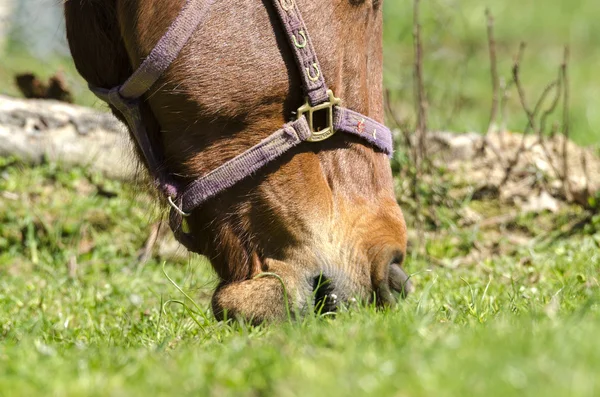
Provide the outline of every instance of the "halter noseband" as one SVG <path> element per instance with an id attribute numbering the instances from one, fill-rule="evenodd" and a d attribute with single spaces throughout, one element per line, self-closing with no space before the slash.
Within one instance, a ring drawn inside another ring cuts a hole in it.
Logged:
<path id="1" fill-rule="evenodd" d="M 306 97 L 306 103 L 298 109 L 296 120 L 291 121 L 259 143 L 181 189 L 171 175 L 161 166 L 160 155 L 151 144 L 141 116 L 141 100 L 176 58 L 197 28 L 207 16 L 209 8 L 216 0 L 187 0 L 178 16 L 142 64 L 124 84 L 110 89 L 89 86 L 97 97 L 115 107 L 123 116 L 134 137 L 157 187 L 165 194 L 171 207 L 170 225 L 177 239 L 189 249 L 193 250 L 185 218 L 196 208 L 206 201 L 251 175 L 289 150 L 302 142 L 317 142 L 329 138 L 336 132 L 341 131 L 358 136 L 388 155 L 393 152 L 392 135 L 388 128 L 366 116 L 340 106 L 341 101 L 327 87 L 314 49 L 306 27 L 294 0 L 273 0 L 300 72 Z M 326 127 L 319 130 L 315 129 L 313 118 L 314 112 L 326 112 Z"/>

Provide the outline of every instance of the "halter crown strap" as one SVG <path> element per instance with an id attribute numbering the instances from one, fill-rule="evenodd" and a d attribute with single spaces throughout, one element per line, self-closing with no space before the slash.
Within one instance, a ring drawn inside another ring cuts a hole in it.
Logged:
<path id="1" fill-rule="evenodd" d="M 315 106 L 328 100 L 327 87 L 319 62 L 307 29 L 297 6 L 295 0 L 273 0 L 276 9 L 286 34 L 291 49 L 293 53 L 302 78 L 303 87 L 311 105 Z"/>
<path id="2" fill-rule="evenodd" d="M 173 62 L 179 54 L 201 22 L 205 19 L 209 9 L 215 0 L 191 0 L 186 2 L 184 6 L 175 20 L 170 26 L 167 31 L 141 65 L 125 83 L 121 86 L 120 93 L 124 98 L 140 98 L 150 89 Z"/>

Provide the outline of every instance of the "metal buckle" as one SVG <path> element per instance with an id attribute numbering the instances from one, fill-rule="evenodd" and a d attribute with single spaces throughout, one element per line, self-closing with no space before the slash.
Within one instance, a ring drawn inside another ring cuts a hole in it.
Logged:
<path id="1" fill-rule="evenodd" d="M 332 90 L 326 90 L 330 100 L 315 106 L 311 106 L 307 98 L 305 104 L 298 108 L 297 117 L 299 119 L 305 114 L 307 114 L 308 123 L 311 134 L 307 141 L 312 142 L 318 142 L 330 138 L 335 132 L 333 119 L 333 107 L 339 105 L 342 101 L 338 98 L 336 98 Z M 315 131 L 313 116 L 314 113 L 322 110 L 327 110 L 327 118 L 326 120 L 327 126 L 323 129 Z"/>

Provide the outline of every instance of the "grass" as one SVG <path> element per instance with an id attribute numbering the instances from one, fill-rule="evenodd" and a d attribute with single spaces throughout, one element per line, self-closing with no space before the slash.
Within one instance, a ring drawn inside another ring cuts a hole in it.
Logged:
<path id="1" fill-rule="evenodd" d="M 177 301 L 185 299 L 163 274 L 161 264 L 166 258 L 157 254 L 144 266 L 138 266 L 139 249 L 143 246 L 150 224 L 160 212 L 150 210 L 153 200 L 128 185 L 107 180 L 84 169 L 65 170 L 54 163 L 32 168 L 10 159 L 0 159 L 0 395 L 92 396 L 97 395 L 366 395 L 421 396 L 493 395 L 593 396 L 600 392 L 600 341 L 599 234 L 594 228 L 543 247 L 532 245 L 513 254 L 491 257 L 476 265 L 453 268 L 433 265 L 426 256 L 412 255 L 407 264 L 418 291 L 393 310 L 377 311 L 368 306 L 342 312 L 334 319 L 311 317 L 296 323 L 258 327 L 214 322 L 208 309 L 209 295 L 215 280 L 207 262 L 199 258 L 166 260 L 165 272 L 197 302 L 203 313 L 197 313 L 198 325 Z M 456 255 L 456 240 L 429 238 L 429 256 Z M 451 221 L 443 228 L 452 231 Z"/>

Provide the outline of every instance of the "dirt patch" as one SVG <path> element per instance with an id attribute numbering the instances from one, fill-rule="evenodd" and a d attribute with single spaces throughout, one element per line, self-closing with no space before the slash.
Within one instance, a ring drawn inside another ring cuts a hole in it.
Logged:
<path id="1" fill-rule="evenodd" d="M 401 200 L 405 212 L 421 212 L 423 220 L 410 219 L 409 234 L 413 249 L 417 249 L 428 256 L 433 264 L 448 267 L 483 265 L 489 257 L 518 256 L 525 263 L 531 259 L 523 248 L 530 248 L 556 241 L 562 236 L 572 235 L 573 231 L 581 231 L 597 211 L 597 201 L 600 190 L 600 159 L 595 149 L 581 147 L 559 136 L 540 141 L 537 136 L 525 136 L 510 132 L 492 133 L 487 136 L 476 134 L 457 134 L 446 132 L 437 132 L 426 135 L 428 158 L 432 165 L 429 172 L 421 176 L 421 208 L 410 208 L 409 189 L 405 188 Z M 425 199 L 424 192 L 432 196 Z"/>
<path id="2" fill-rule="evenodd" d="M 428 134 L 428 151 L 437 167 L 446 167 L 455 177 L 455 181 L 458 186 L 475 186 L 474 194 L 477 199 L 486 196 L 497 197 L 507 203 L 515 204 L 525 211 L 538 211 L 549 210 L 556 213 L 562 203 L 576 203 L 583 206 L 590 206 L 589 200 L 600 190 L 600 160 L 595 149 L 581 147 L 559 136 L 541 140 L 536 136 L 525 136 L 510 132 L 492 133 L 487 136 L 476 134 L 465 134 L 459 135 L 446 132 L 438 132 Z"/>

